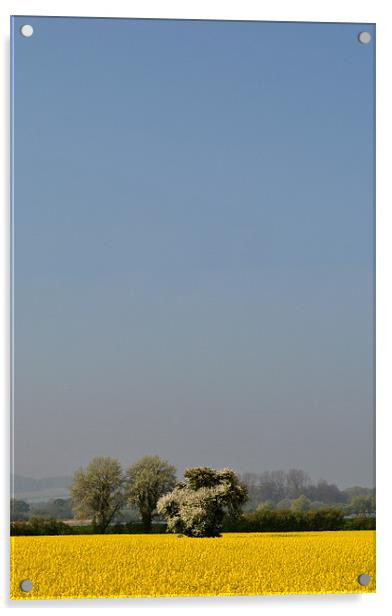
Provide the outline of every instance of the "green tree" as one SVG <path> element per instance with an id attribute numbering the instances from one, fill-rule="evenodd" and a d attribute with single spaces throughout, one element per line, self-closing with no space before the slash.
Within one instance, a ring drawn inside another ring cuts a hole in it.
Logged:
<path id="1" fill-rule="evenodd" d="M 365 516 L 369 516 L 374 514 L 376 510 L 376 502 L 374 496 L 356 496 L 351 500 L 350 505 L 350 509 L 352 513 L 359 515 Z"/>
<path id="2" fill-rule="evenodd" d="M 53 518 L 54 519 L 64 520 L 72 518 L 73 516 L 71 499 L 66 499 L 58 498 L 50 501 L 31 505 L 31 514 L 35 517 Z"/>
<path id="3" fill-rule="evenodd" d="M 23 521 L 27 520 L 30 509 L 30 505 L 26 502 L 22 500 L 16 499 L 11 499 L 10 505 L 11 521 Z"/>
<path id="4" fill-rule="evenodd" d="M 145 532 L 151 532 L 152 520 L 157 513 L 156 509 L 159 498 L 173 489 L 176 482 L 176 469 L 168 461 L 164 460 L 158 456 L 146 455 L 140 459 L 127 470 L 127 499 L 129 504 L 137 507 L 140 514 Z"/>
<path id="5" fill-rule="evenodd" d="M 277 503 L 276 508 L 280 510 L 289 510 L 291 507 L 292 500 L 288 498 L 285 498 L 283 499 Z"/>
<path id="6" fill-rule="evenodd" d="M 287 492 L 288 490 L 287 496 L 293 499 L 297 498 L 306 491 L 310 484 L 310 479 L 309 475 L 300 469 L 290 469 L 286 476 Z"/>
<path id="7" fill-rule="evenodd" d="M 268 511 L 273 510 L 275 509 L 275 505 L 273 501 L 270 499 L 268 499 L 258 504 L 256 511 Z"/>
<path id="8" fill-rule="evenodd" d="M 184 471 L 184 481 L 178 482 L 172 492 L 160 498 L 157 508 L 158 512 L 166 518 L 169 531 L 181 533 L 193 537 L 208 537 L 219 536 L 225 515 L 234 518 L 238 517 L 247 498 L 247 487 L 240 482 L 233 470 L 227 468 L 220 470 L 204 467 L 195 467 Z"/>
<path id="9" fill-rule="evenodd" d="M 125 500 L 124 489 L 124 477 L 120 464 L 116 459 L 108 457 L 96 457 L 91 460 L 86 469 L 80 468 L 75 472 L 72 485 L 70 490 L 73 508 L 77 518 L 92 517 L 93 530 L 103 534 L 116 514 L 123 505 Z"/>
<path id="10" fill-rule="evenodd" d="M 323 502 L 319 501 L 311 501 L 309 506 L 309 510 L 317 510 L 325 508 L 325 504 Z"/>
<path id="11" fill-rule="evenodd" d="M 311 502 L 310 499 L 305 496 L 306 495 L 301 494 L 298 498 L 292 500 L 290 508 L 293 511 L 301 512 L 309 510 Z"/>

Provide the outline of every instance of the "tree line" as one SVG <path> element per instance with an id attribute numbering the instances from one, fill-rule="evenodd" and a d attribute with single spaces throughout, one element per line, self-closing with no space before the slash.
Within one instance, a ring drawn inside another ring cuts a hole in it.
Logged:
<path id="1" fill-rule="evenodd" d="M 92 532 L 105 533 L 116 517 L 126 505 L 136 507 L 140 516 L 144 532 L 151 533 L 153 517 L 160 516 L 165 519 L 168 531 L 180 533 L 193 537 L 212 537 L 220 535 L 224 518 L 226 514 L 233 518 L 240 515 L 242 506 L 247 498 L 247 490 L 232 469 L 227 468 L 219 470 L 206 467 L 196 467 L 185 470 L 183 481 L 177 481 L 175 467 L 158 456 L 147 455 L 141 458 L 124 472 L 118 460 L 110 457 L 94 457 L 86 468 L 79 468 L 75 473 L 70 489 L 72 508 L 76 517 L 80 519 L 91 518 Z M 44 532 L 51 533 L 63 529 L 59 524 L 47 523 L 42 526 Z M 29 531 L 38 532 L 41 523 L 35 518 L 30 524 Z M 24 530 L 14 522 L 10 532 L 14 534 Z"/>
<path id="2" fill-rule="evenodd" d="M 57 534 L 54 518 L 65 519 L 72 517 L 91 521 L 91 533 L 106 533 L 117 523 L 118 532 L 124 532 L 123 527 L 131 532 L 131 526 L 118 525 L 125 508 L 137 509 L 141 522 L 143 532 L 151 532 L 153 519 L 158 517 L 165 522 L 164 530 L 196 537 L 207 536 L 219 536 L 222 529 L 250 530 L 254 528 L 261 530 L 271 527 L 298 529 L 300 525 L 312 529 L 314 525 L 329 528 L 332 518 L 335 525 L 346 527 L 342 520 L 349 511 L 348 497 L 362 517 L 371 516 L 375 510 L 375 497 L 373 492 L 364 488 L 352 488 L 350 493 L 345 494 L 345 502 L 341 497 L 343 493 L 335 486 L 321 480 L 318 484 L 312 484 L 308 475 L 301 470 L 293 469 L 287 472 L 279 471 L 238 475 L 231 469 L 218 470 L 207 467 L 198 467 L 187 469 L 182 480 L 177 480 L 175 467 L 158 456 L 144 456 L 124 471 L 117 459 L 109 457 L 94 457 L 86 468 L 80 468 L 75 472 L 70 490 L 70 500 L 58 499 L 50 503 L 52 522 L 41 523 L 35 513 L 27 530 L 33 534 L 41 534 L 37 531 L 42 528 L 42 534 Z M 26 520 L 29 505 L 20 501 L 13 501 L 11 508 L 11 520 Z M 339 514 L 325 510 L 325 503 L 310 498 L 321 497 L 322 492 L 324 498 L 334 499 L 334 505 L 339 504 Z M 23 535 L 23 526 L 14 522 L 13 530 L 15 535 L 19 529 Z M 363 528 L 370 528 L 369 523 L 361 523 Z M 69 532 L 62 527 L 61 533 Z M 313 515 L 314 510 L 318 510 L 318 515 Z"/>
<path id="3" fill-rule="evenodd" d="M 341 490 L 334 484 L 321 479 L 317 483 L 313 482 L 308 474 L 300 469 L 291 469 L 287 472 L 281 470 L 273 471 L 267 471 L 260 473 L 244 473 L 240 477 L 248 489 L 248 500 L 245 508 L 249 511 L 262 507 L 266 509 L 276 509 L 311 510 L 330 505 L 339 506 L 347 514 L 369 515 L 375 513 L 375 489 L 356 486 Z"/>

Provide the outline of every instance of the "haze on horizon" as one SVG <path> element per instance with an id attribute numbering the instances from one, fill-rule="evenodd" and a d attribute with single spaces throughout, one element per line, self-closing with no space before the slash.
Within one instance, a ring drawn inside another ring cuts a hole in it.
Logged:
<path id="1" fill-rule="evenodd" d="M 373 171 L 374 47 L 357 43 L 359 30 L 375 31 L 372 25 L 51 18 L 33 18 L 34 35 L 28 40 L 16 35 L 24 18 L 15 18 L 14 63 L 14 473 L 30 477 L 67 476 L 96 456 L 111 455 L 127 465 L 146 454 L 159 454 L 181 470 L 191 466 L 231 467 L 240 472 L 296 468 L 340 486 L 374 486 L 374 176 Z"/>
<path id="2" fill-rule="evenodd" d="M 20 480 L 49 481 L 53 484 L 53 488 L 56 488 L 71 485 L 76 468 L 75 468 L 67 474 L 57 475 L 48 475 L 44 476 L 40 475 L 24 475 L 17 473 L 15 475 L 11 475 L 11 481 L 15 480 L 15 484 L 19 484 Z M 337 482 L 331 481 L 328 478 L 319 476 L 310 476 L 305 469 L 294 469 L 303 471 L 308 475 L 311 484 L 315 485 L 320 481 L 327 481 L 328 484 L 335 484 L 341 490 L 358 486 L 365 488 L 371 488 L 376 487 L 372 484 L 346 484 L 338 484 Z M 290 468 L 282 469 L 270 469 L 265 468 L 254 471 L 239 471 L 238 469 L 234 469 L 242 477 L 250 473 L 251 474 L 261 475 L 265 472 L 269 473 L 279 471 L 286 473 L 291 470 Z M 120 462 L 124 471 L 136 460 L 120 460 Z M 178 480 L 182 479 L 184 470 L 188 467 L 176 468 L 176 476 Z M 21 489 L 19 488 L 15 490 L 15 494 L 28 491 L 27 489 Z M 69 483 L 63 481 L 68 479 Z"/>

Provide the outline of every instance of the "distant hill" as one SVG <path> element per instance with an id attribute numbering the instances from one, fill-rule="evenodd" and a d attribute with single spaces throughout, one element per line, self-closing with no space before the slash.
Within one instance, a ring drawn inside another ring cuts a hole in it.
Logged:
<path id="1" fill-rule="evenodd" d="M 50 500 L 56 498 L 69 498 L 69 487 L 72 482 L 72 477 L 67 476 L 53 477 L 49 477 L 37 479 L 18 475 L 14 475 L 14 493 L 15 497 L 31 502 L 36 502 Z"/>

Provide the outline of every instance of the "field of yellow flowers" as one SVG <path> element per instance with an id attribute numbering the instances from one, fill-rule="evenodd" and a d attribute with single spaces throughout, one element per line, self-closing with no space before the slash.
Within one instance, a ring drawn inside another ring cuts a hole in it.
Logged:
<path id="1" fill-rule="evenodd" d="M 95 535 L 11 537 L 11 599 L 125 597 L 212 595 L 248 595 L 294 593 L 354 593 L 375 591 L 375 531 L 342 531 L 338 532 L 292 533 L 226 533 L 220 538 L 191 538 L 175 535 Z M 356 578 L 365 572 L 370 575 L 370 586 L 361 586 Z M 20 582 L 25 579 L 31 580 L 33 587 L 29 593 L 20 590 Z"/>

